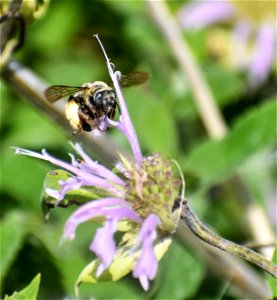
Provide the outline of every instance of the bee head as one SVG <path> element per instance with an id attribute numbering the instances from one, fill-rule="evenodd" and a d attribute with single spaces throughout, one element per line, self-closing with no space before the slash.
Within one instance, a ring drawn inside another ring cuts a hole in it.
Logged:
<path id="1" fill-rule="evenodd" d="M 108 88 L 110 89 L 102 89 L 98 90 L 95 92 L 93 97 L 94 101 L 94 105 L 95 105 L 97 109 L 102 109 L 104 113 L 108 116 L 110 111 L 115 109 L 116 107 L 116 97 L 115 93 L 112 88 Z"/>

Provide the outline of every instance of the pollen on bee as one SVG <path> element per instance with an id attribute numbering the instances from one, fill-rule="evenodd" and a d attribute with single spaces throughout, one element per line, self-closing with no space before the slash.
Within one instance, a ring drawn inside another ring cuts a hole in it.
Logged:
<path id="1" fill-rule="evenodd" d="M 79 105 L 73 100 L 69 100 L 66 104 L 65 108 L 66 116 L 66 117 L 70 123 L 70 124 L 74 130 L 74 131 L 79 132 L 82 130 L 82 126 L 81 121 L 79 115 Z"/>

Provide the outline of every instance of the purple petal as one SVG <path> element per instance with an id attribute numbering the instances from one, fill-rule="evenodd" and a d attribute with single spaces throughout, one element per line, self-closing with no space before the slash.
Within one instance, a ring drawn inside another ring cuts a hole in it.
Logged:
<path id="1" fill-rule="evenodd" d="M 56 203 L 58 206 L 59 201 L 63 199 L 66 193 L 72 190 L 81 188 L 84 185 L 82 181 L 75 177 L 71 177 L 64 181 L 60 181 L 59 184 L 61 184 L 61 189 L 59 192 L 59 198 L 57 198 L 58 202 Z"/>
<path id="2" fill-rule="evenodd" d="M 15 148 L 15 154 L 19 154 L 29 156 L 38 158 L 44 160 L 48 160 L 40 153 L 39 153 L 25 149 L 16 147 L 12 147 L 14 150 Z"/>
<path id="3" fill-rule="evenodd" d="M 45 150 L 42 150 L 42 153 L 46 160 L 50 161 L 51 163 L 61 167 L 75 174 L 82 180 L 84 185 L 88 185 L 97 186 L 105 189 L 120 196 L 121 196 L 121 193 L 113 187 L 110 183 L 103 179 L 97 176 L 90 174 L 79 169 L 67 163 L 55 158 L 47 153 Z"/>
<path id="4" fill-rule="evenodd" d="M 276 48 L 276 32 L 273 25 L 269 23 L 264 23 L 260 28 L 257 35 L 256 42 L 255 50 L 249 68 L 249 79 L 252 84 L 259 84 L 263 82 L 267 77 L 269 73 L 272 68 L 275 58 Z"/>
<path id="5" fill-rule="evenodd" d="M 160 222 L 159 218 L 155 215 L 154 214 L 150 214 L 144 221 L 138 236 L 139 240 L 142 241 L 148 237 L 148 236 L 152 235 L 153 232 L 155 232 L 156 228 Z"/>
<path id="6" fill-rule="evenodd" d="M 140 279 L 141 284 L 146 291 L 149 288 L 148 279 L 154 279 L 155 276 L 157 271 L 158 265 L 156 256 L 154 252 L 153 243 L 156 237 L 156 233 L 154 232 L 146 238 L 143 242 L 142 253 L 137 262 L 133 272 L 133 276 Z"/>
<path id="7" fill-rule="evenodd" d="M 71 159 L 71 164 L 75 167 L 80 168 L 80 164 L 78 160 L 76 160 L 75 156 L 73 154 L 69 153 L 68 153 Z"/>
<path id="8" fill-rule="evenodd" d="M 81 156 L 85 163 L 85 164 L 92 173 L 92 174 L 111 180 L 116 183 L 122 185 L 124 185 L 124 181 L 119 177 L 108 169 L 95 161 L 92 160 L 83 150 L 80 144 L 76 144 L 74 145 L 72 144 L 73 147 L 77 153 Z M 80 166 L 81 168 L 83 164 L 80 164 Z"/>
<path id="9" fill-rule="evenodd" d="M 98 119 L 98 128 L 100 129 L 97 129 L 100 135 L 104 135 L 102 134 L 107 131 L 107 130 L 110 126 L 109 121 L 108 123 L 108 119 L 106 115 L 104 115 Z"/>
<path id="10" fill-rule="evenodd" d="M 141 284 L 144 290 L 148 290 L 149 286 L 149 279 L 152 280 L 155 276 L 157 271 L 158 265 L 156 256 L 154 252 L 154 246 L 153 244 L 157 236 L 156 228 L 160 222 L 159 218 L 155 215 L 152 214 L 145 220 L 139 233 L 138 239 L 142 244 L 142 251 L 141 255 L 137 261 L 136 265 L 133 272 L 133 276 L 136 278 L 139 278 Z"/>
<path id="11" fill-rule="evenodd" d="M 179 13 L 178 19 L 180 20 L 182 26 L 187 29 L 192 28 L 199 29 L 209 25 L 220 21 L 224 21 L 229 19 L 233 16 L 234 10 L 232 6 L 229 1 L 219 1 L 193 1 L 189 4 L 185 4 Z"/>
<path id="12" fill-rule="evenodd" d="M 100 269 L 103 271 L 103 267 L 105 269 L 109 266 L 113 259 L 114 254 L 116 250 L 116 245 L 113 236 L 117 229 L 117 221 L 118 220 L 115 219 L 111 220 L 107 220 L 104 225 L 104 226 L 98 229 L 94 238 L 93 242 L 90 247 L 90 250 L 94 252 L 101 260 L 103 265 Z M 100 274 L 97 275 L 100 276 Z"/>
<path id="13" fill-rule="evenodd" d="M 142 159 L 142 154 L 138 139 L 131 120 L 123 95 L 120 88 L 118 80 L 120 77 L 120 72 L 114 72 L 114 67 L 111 63 L 99 38 L 98 35 L 94 35 L 97 39 L 100 45 L 106 60 L 107 65 L 110 77 L 111 77 L 117 96 L 119 104 L 121 110 L 120 123 L 118 127 L 123 133 L 127 138 L 130 144 L 133 153 L 136 160 L 136 162 L 140 163 Z"/>
<path id="14" fill-rule="evenodd" d="M 249 53 L 248 55 L 249 50 L 249 46 L 248 44 L 251 33 L 252 35 L 253 28 L 251 28 L 250 24 L 244 20 L 241 20 L 235 24 L 232 34 L 233 36 L 233 44 L 235 45 L 233 48 L 232 54 L 232 58 L 234 65 L 239 66 L 240 69 L 243 69 L 248 68 L 249 64 Z"/>
<path id="15" fill-rule="evenodd" d="M 128 202 L 118 198 L 103 198 L 103 199 L 92 201 L 83 205 L 79 208 L 73 213 L 65 224 L 64 235 L 65 238 L 70 240 L 74 238 L 75 234 L 76 227 L 80 224 L 84 222 L 94 218 L 98 216 L 103 216 L 107 219 L 114 219 L 118 220 L 127 219 L 137 222 L 141 222 L 141 218 L 137 214 L 130 206 Z"/>
<path id="16" fill-rule="evenodd" d="M 49 188 L 46 188 L 45 190 L 46 192 L 49 196 L 59 200 L 60 198 L 60 192 Z"/>
<path id="17" fill-rule="evenodd" d="M 122 173 L 123 176 L 128 179 L 131 179 L 132 176 L 131 175 L 127 170 L 125 166 L 122 162 L 117 162 L 115 166 L 116 169 L 121 173 Z"/>
<path id="18" fill-rule="evenodd" d="M 121 111 L 120 120 L 118 128 L 127 138 L 129 142 L 136 161 L 136 162 L 140 163 L 142 159 L 142 154 L 138 139 L 129 114 L 125 100 L 121 91 L 121 89 L 118 80 L 121 76 L 120 71 L 119 73 L 115 72 L 114 74 L 112 71 L 111 77 L 117 96 Z"/>
<path id="19" fill-rule="evenodd" d="M 50 162 L 55 165 L 59 166 L 68 171 L 76 175 L 83 183 L 83 185 L 88 185 L 97 186 L 107 190 L 107 191 L 120 197 L 123 196 L 122 192 L 115 188 L 112 184 L 106 180 L 100 177 L 81 170 L 75 166 L 61 160 L 57 159 L 54 157 L 48 154 L 45 149 L 42 150 L 42 154 L 27 150 L 18 148 L 16 148 L 16 154 L 22 154 L 30 156 L 39 158 Z"/>
<path id="20" fill-rule="evenodd" d="M 248 39 L 252 31 L 251 25 L 245 20 L 239 20 L 234 26 L 234 30 L 233 30 L 235 38 L 242 43 L 246 44 L 248 41 Z"/>

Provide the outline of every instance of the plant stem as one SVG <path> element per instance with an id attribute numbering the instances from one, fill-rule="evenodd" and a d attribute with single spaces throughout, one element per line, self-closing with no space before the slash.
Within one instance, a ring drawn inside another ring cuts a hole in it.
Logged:
<path id="1" fill-rule="evenodd" d="M 227 128 L 225 122 L 220 113 L 216 105 L 216 102 L 201 71 L 198 66 L 191 51 L 184 38 L 180 28 L 174 18 L 169 13 L 164 1 L 157 1 L 147 0 L 152 14 L 166 38 L 173 53 L 182 70 L 189 82 L 195 98 L 195 101 L 203 123 L 210 137 L 220 139 L 227 133 Z"/>
<path id="2" fill-rule="evenodd" d="M 190 208 L 187 200 L 183 200 L 183 206 L 181 215 L 181 219 L 197 237 L 209 244 L 220 249 L 231 253 L 234 255 L 239 256 L 262 268 L 264 270 L 276 278 L 277 276 L 277 265 L 274 264 L 261 255 L 255 252 L 250 249 L 223 238 L 219 236 L 206 227 L 197 217 Z"/>

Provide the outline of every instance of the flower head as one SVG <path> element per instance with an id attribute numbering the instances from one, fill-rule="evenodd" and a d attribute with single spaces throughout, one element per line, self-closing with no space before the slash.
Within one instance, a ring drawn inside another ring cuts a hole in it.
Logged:
<path id="1" fill-rule="evenodd" d="M 211 40 L 211 47 L 215 52 L 223 54 L 228 64 L 233 66 L 247 70 L 249 82 L 254 85 L 263 83 L 267 78 L 274 64 L 276 48 L 276 27 L 275 23 L 276 1 L 236 1 L 231 0 L 221 1 L 212 0 L 202 1 L 194 0 L 183 6 L 179 13 L 179 19 L 182 25 L 186 30 L 191 29 L 200 29 L 219 22 L 234 20 L 235 22 L 234 29 L 229 39 L 227 47 L 223 49 L 222 37 L 217 34 L 211 37 L 216 37 Z M 220 43 L 217 42 L 220 37 Z M 223 39 L 227 41 L 225 37 Z"/>
<path id="2" fill-rule="evenodd" d="M 121 110 L 121 116 L 119 122 L 113 124 L 127 137 L 134 155 L 134 161 L 129 161 L 123 156 L 119 154 L 119 161 L 116 166 L 116 172 L 112 171 L 93 160 L 87 155 L 79 144 L 71 145 L 81 159 L 77 159 L 70 153 L 71 163 L 65 162 L 55 158 L 43 150 L 39 153 L 17 148 L 15 153 L 24 154 L 46 160 L 68 172 L 63 178 L 56 177 L 56 185 L 45 185 L 46 198 L 55 199 L 55 206 L 63 206 L 72 194 L 78 197 L 78 191 L 82 191 L 82 195 L 87 195 L 81 206 L 72 214 L 65 224 L 64 233 L 64 239 L 71 240 L 75 238 L 76 228 L 83 222 L 95 220 L 100 221 L 102 226 L 98 228 L 89 248 L 98 257 L 83 270 L 77 282 L 77 286 L 83 282 L 96 282 L 104 280 L 116 280 L 133 270 L 133 276 L 139 279 L 142 286 L 146 291 L 149 287 L 149 280 L 154 279 L 158 266 L 158 261 L 165 252 L 170 242 L 170 237 L 175 230 L 179 219 L 180 212 L 175 209 L 176 199 L 178 198 L 181 180 L 174 177 L 171 160 L 164 159 L 161 154 L 155 154 L 143 157 L 124 99 L 118 84 L 118 73 L 114 71 L 112 66 L 106 56 L 108 68 L 114 84 Z M 117 243 L 113 235 L 118 231 L 122 234 L 121 240 Z M 53 171 L 49 174 L 53 177 Z M 54 172 L 57 176 L 60 172 Z"/>

